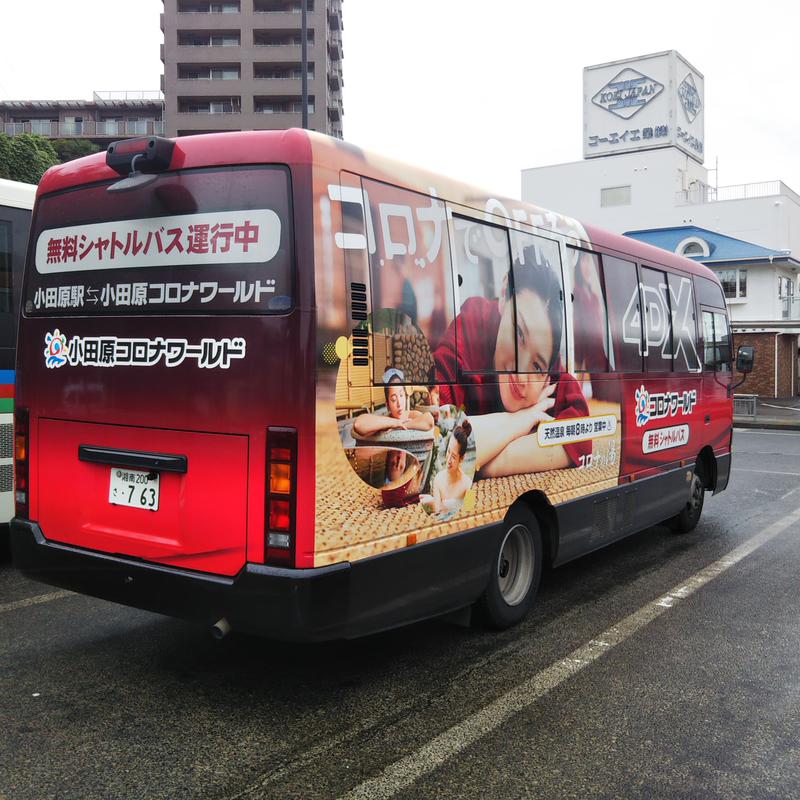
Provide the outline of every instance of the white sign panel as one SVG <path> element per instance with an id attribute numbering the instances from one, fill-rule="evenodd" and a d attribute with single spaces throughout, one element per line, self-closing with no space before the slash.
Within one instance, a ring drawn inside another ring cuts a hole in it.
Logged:
<path id="1" fill-rule="evenodd" d="M 616 432 L 617 426 L 616 416 L 611 415 L 558 419 L 548 422 L 541 422 L 537 428 L 537 440 L 539 445 L 544 447 L 570 444 L 594 439 L 612 435 Z"/>
<path id="2" fill-rule="evenodd" d="M 44 230 L 37 240 L 35 260 L 36 268 L 40 274 L 51 274 L 116 269 L 234 263 L 265 263 L 274 258 L 280 247 L 281 224 L 278 215 L 270 209 L 245 210 L 116 221 Z"/>
<path id="3" fill-rule="evenodd" d="M 584 68 L 584 157 L 588 158 L 617 153 L 669 146 L 678 147 L 702 164 L 704 157 L 704 76 L 674 50 Z"/>
<path id="4" fill-rule="evenodd" d="M 664 428 L 656 429 L 645 432 L 642 438 L 642 449 L 645 454 L 681 447 L 689 442 L 690 434 L 690 430 L 688 425 L 684 424 Z"/>

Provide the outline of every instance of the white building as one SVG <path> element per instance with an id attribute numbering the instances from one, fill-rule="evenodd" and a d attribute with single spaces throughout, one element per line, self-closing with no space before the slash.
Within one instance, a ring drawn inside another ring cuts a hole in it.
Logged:
<path id="1" fill-rule="evenodd" d="M 792 362 L 775 366 L 774 373 L 792 375 L 790 395 L 799 393 L 797 351 L 800 332 L 800 295 L 797 272 L 800 265 L 800 196 L 779 180 L 725 187 L 712 187 L 704 162 L 704 76 L 675 50 L 584 68 L 583 161 L 522 170 L 522 199 L 618 233 L 627 233 L 699 260 L 717 271 L 725 286 L 733 327 L 740 344 L 757 334 L 766 334 L 791 346 L 775 349 L 775 358 Z M 772 387 L 763 386 L 763 393 L 778 396 L 791 384 L 776 377 Z"/>

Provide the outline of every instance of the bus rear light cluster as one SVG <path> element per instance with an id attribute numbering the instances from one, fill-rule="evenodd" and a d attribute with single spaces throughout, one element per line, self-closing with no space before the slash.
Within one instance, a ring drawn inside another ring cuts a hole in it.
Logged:
<path id="1" fill-rule="evenodd" d="M 294 428 L 269 428 L 267 434 L 267 462 L 265 563 L 287 565 L 292 562 L 295 534 L 296 486 L 297 434 Z"/>
<path id="2" fill-rule="evenodd" d="M 15 412 L 14 435 L 15 493 L 15 513 L 17 517 L 25 518 L 29 517 L 29 413 L 27 409 L 19 408 Z"/>

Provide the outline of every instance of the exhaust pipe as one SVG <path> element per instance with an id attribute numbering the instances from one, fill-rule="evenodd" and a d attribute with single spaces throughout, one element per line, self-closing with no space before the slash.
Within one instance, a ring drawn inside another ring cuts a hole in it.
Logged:
<path id="1" fill-rule="evenodd" d="M 230 624 L 226 618 L 221 618 L 211 627 L 211 633 L 213 638 L 218 641 L 223 639 L 231 630 Z"/>

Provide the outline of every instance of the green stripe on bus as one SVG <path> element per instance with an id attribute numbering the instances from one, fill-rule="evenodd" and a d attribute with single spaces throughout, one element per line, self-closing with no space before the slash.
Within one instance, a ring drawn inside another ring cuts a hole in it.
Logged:
<path id="1" fill-rule="evenodd" d="M 0 398 L 0 413 L 6 413 L 13 412 L 14 408 L 14 398 Z"/>

